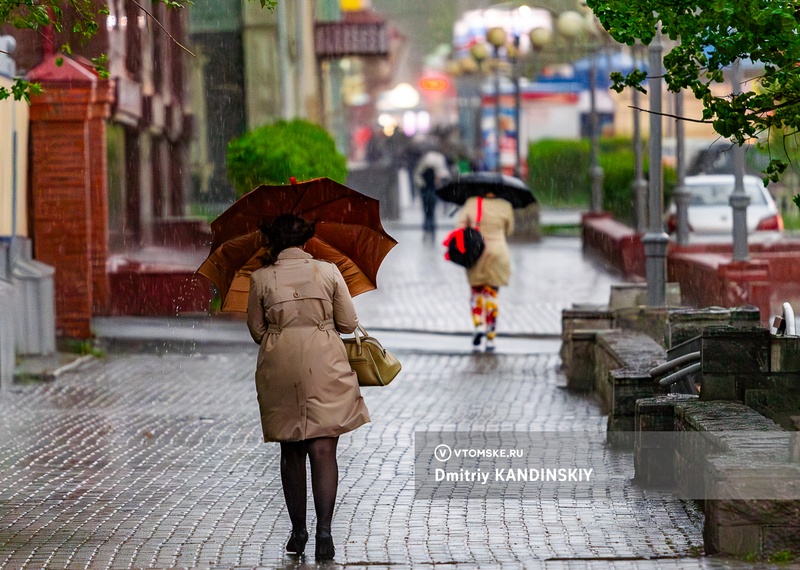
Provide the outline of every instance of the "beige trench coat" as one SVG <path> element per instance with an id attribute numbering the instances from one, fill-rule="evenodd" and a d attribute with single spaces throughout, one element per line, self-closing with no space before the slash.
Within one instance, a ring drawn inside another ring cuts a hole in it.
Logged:
<path id="1" fill-rule="evenodd" d="M 247 324 L 253 340 L 260 345 L 255 378 L 264 441 L 296 441 L 319 437 L 337 436 L 357 428 L 370 420 L 355 374 L 351 369 L 343 343 L 338 333 L 352 333 L 358 322 L 353 303 L 343 278 L 335 264 L 314 259 L 300 248 L 288 248 L 279 254 L 276 263 L 259 269 L 252 274 L 247 316 Z"/>
<path id="2" fill-rule="evenodd" d="M 506 238 L 514 229 L 514 218 L 513 209 L 510 202 L 500 198 L 484 198 L 480 228 L 485 244 L 485 250 L 474 266 L 467 270 L 467 278 L 471 286 L 478 286 L 489 285 L 498 287 L 507 285 L 511 274 L 511 260 Z M 475 227 L 477 216 L 477 197 L 472 197 L 467 199 L 460 213 L 457 223 L 457 227 Z"/>

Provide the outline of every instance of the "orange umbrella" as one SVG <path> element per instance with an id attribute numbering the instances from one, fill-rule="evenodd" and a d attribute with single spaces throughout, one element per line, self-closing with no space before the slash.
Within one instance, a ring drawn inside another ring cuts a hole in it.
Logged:
<path id="1" fill-rule="evenodd" d="M 339 267 L 352 296 L 375 289 L 378 268 L 384 258 L 397 242 L 385 232 L 380 221 L 379 202 L 328 178 L 319 178 L 288 185 L 262 185 L 242 197 L 211 223 L 212 236 L 211 253 L 196 272 L 212 281 L 222 295 L 222 311 L 246 311 L 251 273 L 261 266 L 259 258 L 265 253 L 258 225 L 263 220 L 270 221 L 282 214 L 290 213 L 316 223 L 316 233 L 303 248 L 315 258 L 333 262 Z"/>

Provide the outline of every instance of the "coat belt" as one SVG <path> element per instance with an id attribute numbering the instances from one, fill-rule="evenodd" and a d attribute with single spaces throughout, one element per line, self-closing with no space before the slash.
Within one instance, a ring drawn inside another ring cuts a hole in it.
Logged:
<path id="1" fill-rule="evenodd" d="M 335 325 L 333 319 L 328 319 L 320 322 L 315 325 L 298 325 L 287 327 L 283 327 L 273 323 L 268 323 L 266 334 L 280 334 L 284 328 L 301 328 L 310 327 L 317 328 L 320 330 L 335 330 Z"/>

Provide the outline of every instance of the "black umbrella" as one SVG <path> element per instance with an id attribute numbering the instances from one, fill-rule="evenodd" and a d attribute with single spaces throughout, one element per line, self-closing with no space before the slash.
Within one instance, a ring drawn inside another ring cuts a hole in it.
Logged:
<path id="1" fill-rule="evenodd" d="M 519 178 L 493 172 L 475 172 L 458 175 L 455 179 L 438 189 L 436 193 L 442 200 L 460 205 L 463 205 L 468 198 L 474 196 L 484 196 L 491 193 L 510 202 L 514 208 L 522 208 L 534 203 L 536 199 L 528 186 Z"/>

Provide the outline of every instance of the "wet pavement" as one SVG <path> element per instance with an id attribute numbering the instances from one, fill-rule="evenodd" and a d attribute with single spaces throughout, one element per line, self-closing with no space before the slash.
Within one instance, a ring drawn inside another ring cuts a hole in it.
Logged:
<path id="1" fill-rule="evenodd" d="M 604 303 L 615 280 L 582 259 L 578 238 L 550 238 L 536 244 L 513 244 L 514 283 L 502 291 L 497 354 L 470 353 L 468 291 L 462 270 L 443 261 L 439 244 L 424 243 L 413 223 L 386 225 L 399 242 L 379 273 L 380 290 L 355 298 L 361 321 L 403 361 L 403 372 L 389 387 L 363 389 L 373 422 L 340 438 L 340 490 L 333 530 L 338 555 L 329 568 L 423 568 L 441 565 L 470 568 L 750 568 L 753 564 L 702 555 L 702 516 L 692 504 L 646 492 L 632 484 L 633 466 L 630 454 L 598 449 L 615 476 L 595 491 L 592 501 L 562 495 L 556 500 L 452 498 L 432 501 L 414 498 L 414 433 L 450 431 L 603 432 L 606 420 L 591 397 L 565 391 L 557 351 L 561 309 L 576 303 Z M 0 397 L 0 568 L 313 568 L 313 536 L 308 545 L 309 558 L 297 561 L 282 553 L 290 529 L 281 494 L 278 445 L 261 443 L 253 379 L 256 351 L 241 320 L 175 319 L 98 319 L 94 328 L 109 352 L 104 356 L 78 362 L 49 383 L 16 385 Z M 314 527 L 313 507 L 309 497 L 309 526 Z"/>

